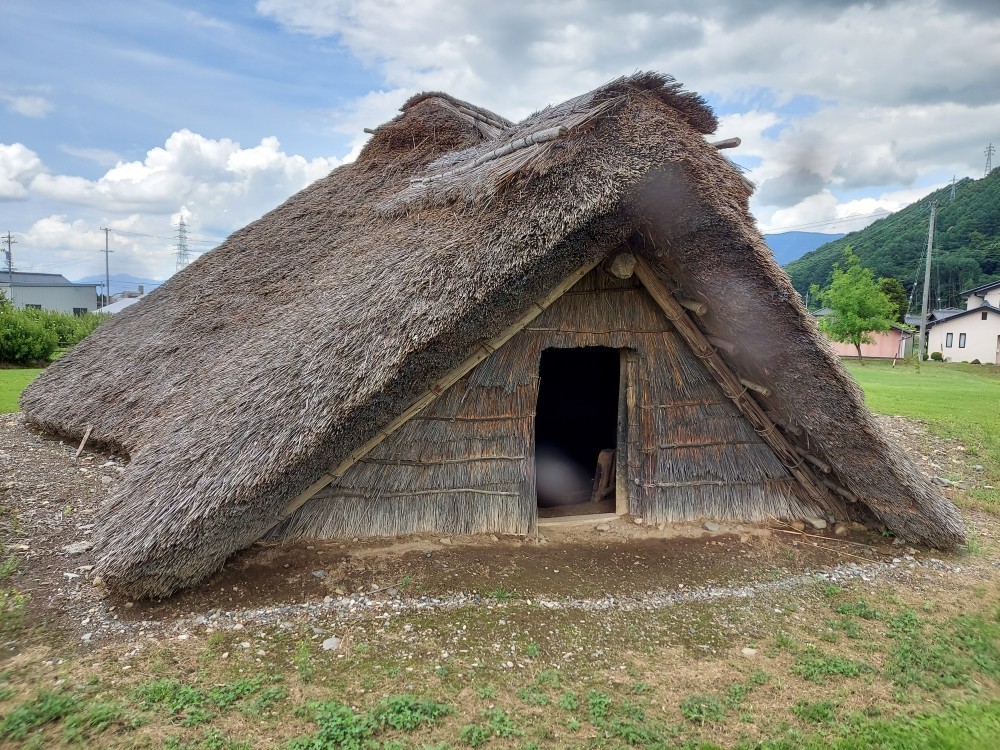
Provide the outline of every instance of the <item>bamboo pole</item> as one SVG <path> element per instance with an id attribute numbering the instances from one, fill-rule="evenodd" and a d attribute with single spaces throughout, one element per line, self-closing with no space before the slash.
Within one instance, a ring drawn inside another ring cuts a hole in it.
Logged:
<path id="1" fill-rule="evenodd" d="M 749 421 L 761 438 L 769 445 L 786 468 L 795 477 L 811 499 L 830 509 L 833 505 L 830 493 L 816 478 L 795 449 L 778 430 L 757 402 L 749 394 L 746 388 L 719 355 L 643 256 L 638 256 L 635 271 L 637 277 L 673 324 L 677 331 L 701 360 L 726 395 Z"/>

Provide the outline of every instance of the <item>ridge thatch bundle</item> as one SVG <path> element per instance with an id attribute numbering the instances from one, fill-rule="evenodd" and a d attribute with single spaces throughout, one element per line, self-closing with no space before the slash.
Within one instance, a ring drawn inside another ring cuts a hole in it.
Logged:
<path id="1" fill-rule="evenodd" d="M 739 489 L 743 509 L 836 513 L 840 518 L 870 514 L 906 540 L 950 548 L 965 539 L 958 513 L 884 435 L 757 232 L 747 208 L 749 188 L 739 171 L 703 138 L 717 123 L 705 104 L 667 76 L 645 73 L 625 78 L 514 123 L 438 92 L 413 97 L 396 119 L 378 128 L 355 163 L 338 168 L 230 238 L 111 321 L 51 367 L 23 393 L 21 404 L 31 424 L 78 439 L 91 426 L 91 440 L 127 453 L 131 463 L 98 522 L 97 569 L 112 588 L 132 596 L 162 596 L 206 578 L 234 552 L 268 535 L 372 533 L 429 528 L 524 530 L 534 524 L 531 422 L 534 392 L 525 389 L 537 364 L 517 346 L 543 347 L 560 335 L 573 346 L 660 347 L 662 367 L 633 364 L 639 395 L 664 392 L 649 423 L 662 426 L 622 447 L 648 458 L 636 475 L 635 511 L 665 518 L 724 510 Z M 646 315 L 648 326 L 622 337 L 565 300 L 533 319 L 535 306 L 571 278 L 590 294 L 621 301 L 620 319 Z M 702 315 L 665 317 L 635 282 L 600 286 L 598 265 L 610 252 L 624 248 L 638 257 L 644 286 L 703 304 Z M 486 361 L 437 399 L 442 379 L 525 318 L 536 322 Z M 423 502 L 411 483 L 381 486 L 377 498 L 362 489 L 388 475 L 387 461 L 429 486 L 448 481 L 448 499 Z M 508 426 L 491 431 L 443 432 L 487 414 Z M 427 443 L 426 451 L 407 454 L 406 430 Z M 671 491 L 684 502 L 665 510 L 656 498 Z M 470 452 L 490 460 L 475 471 L 463 468 Z M 481 403 L 454 395 L 476 386 Z M 740 381 L 767 385 L 748 393 Z"/>

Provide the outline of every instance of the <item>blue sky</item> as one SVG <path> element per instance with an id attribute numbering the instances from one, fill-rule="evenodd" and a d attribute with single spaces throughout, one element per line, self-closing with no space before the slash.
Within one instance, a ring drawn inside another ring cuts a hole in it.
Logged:
<path id="1" fill-rule="evenodd" d="M 103 226 L 113 227 L 113 270 L 164 279 L 172 270 L 175 226 L 184 215 L 196 250 L 204 250 L 357 153 L 369 128 L 391 117 L 411 93 L 441 89 L 515 119 L 637 69 L 661 70 L 703 94 L 721 117 L 720 138 L 738 134 L 745 143 L 729 154 L 759 187 L 751 206 L 765 232 L 803 226 L 820 231 L 850 231 L 956 177 L 981 176 L 987 142 L 1000 143 L 1000 24 L 996 13 L 971 0 L 764 2 L 714 0 L 479 3 L 460 0 L 269 0 L 246 2 L 116 0 L 87 4 L 65 0 L 6 0 L 0 13 L 6 46 L 0 61 L 0 232 L 12 231 L 18 269 L 58 271 L 74 279 L 103 270 Z"/>

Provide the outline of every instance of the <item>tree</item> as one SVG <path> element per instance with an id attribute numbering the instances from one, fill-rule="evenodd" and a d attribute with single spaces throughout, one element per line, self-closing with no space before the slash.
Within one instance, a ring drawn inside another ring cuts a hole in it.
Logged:
<path id="1" fill-rule="evenodd" d="M 872 271 L 861 266 L 858 258 L 848 246 L 845 250 L 845 261 L 843 269 L 838 263 L 834 265 L 830 286 L 818 293 L 821 302 L 832 309 L 833 313 L 819 322 L 820 328 L 834 341 L 854 344 L 860 361 L 863 365 L 860 345 L 875 343 L 871 333 L 889 331 L 895 320 L 897 308 L 876 283 Z"/>
<path id="2" fill-rule="evenodd" d="M 879 280 L 879 288 L 893 303 L 896 309 L 895 318 L 895 323 L 903 323 L 906 315 L 909 309 L 909 299 L 905 289 L 897 279 L 892 277 L 886 277 Z"/>

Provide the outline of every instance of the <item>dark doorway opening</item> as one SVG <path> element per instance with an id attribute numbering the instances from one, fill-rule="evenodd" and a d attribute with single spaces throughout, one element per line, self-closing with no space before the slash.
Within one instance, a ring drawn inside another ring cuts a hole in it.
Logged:
<path id="1" fill-rule="evenodd" d="M 535 461 L 538 516 L 545 517 L 611 512 L 615 510 L 614 483 L 614 451 L 617 445 L 620 366 L 619 350 L 607 347 L 547 349 L 542 352 L 539 370 L 540 381 L 535 423 Z"/>

